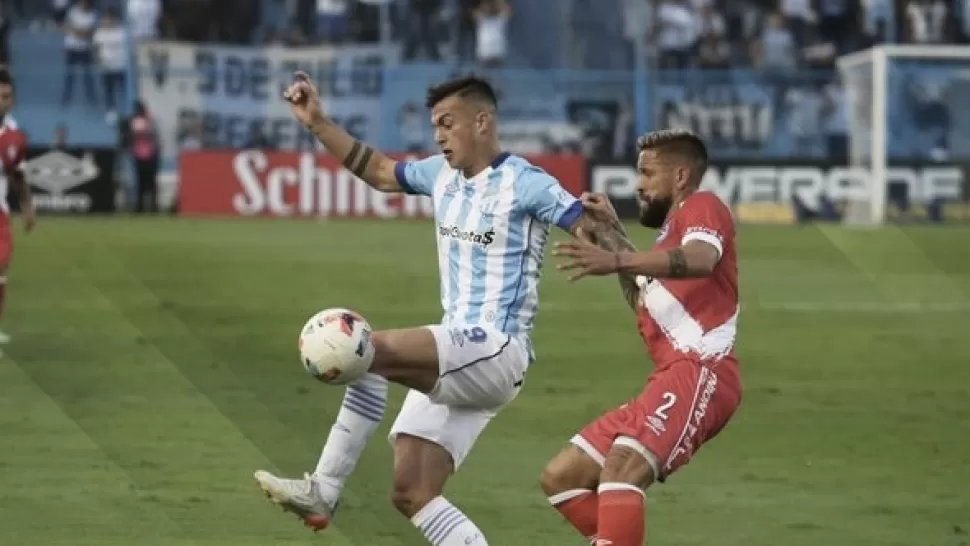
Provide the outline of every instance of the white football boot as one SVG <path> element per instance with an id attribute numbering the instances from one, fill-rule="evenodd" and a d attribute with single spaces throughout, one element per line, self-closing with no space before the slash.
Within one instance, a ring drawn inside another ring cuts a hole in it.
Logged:
<path id="1" fill-rule="evenodd" d="M 329 504 L 320 494 L 318 484 L 307 474 L 301 479 L 290 479 L 278 477 L 266 471 L 258 470 L 253 474 L 260 487 L 268 498 L 283 509 L 297 515 L 304 521 L 305 525 L 316 531 L 328 528 L 338 503 Z"/>

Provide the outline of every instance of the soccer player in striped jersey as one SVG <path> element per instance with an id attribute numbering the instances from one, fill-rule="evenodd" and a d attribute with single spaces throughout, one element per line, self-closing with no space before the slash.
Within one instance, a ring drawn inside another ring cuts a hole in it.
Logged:
<path id="1" fill-rule="evenodd" d="M 328 526 L 346 481 L 367 442 L 384 415 L 389 380 L 410 389 L 390 433 L 394 454 L 393 504 L 436 546 L 485 546 L 485 535 L 464 513 L 441 495 L 448 478 L 457 470 L 490 420 L 518 394 L 534 356 L 530 335 L 538 308 L 538 286 L 545 245 L 553 224 L 574 234 L 581 233 L 605 247 L 615 247 L 622 238 L 616 225 L 585 212 L 582 203 L 563 189 L 558 181 L 521 157 L 501 152 L 498 139 L 495 93 L 487 81 L 470 76 L 429 88 L 428 101 L 435 140 L 443 153 L 418 161 L 398 162 L 350 136 L 322 112 L 317 91 L 304 73 L 299 73 L 285 95 L 296 117 L 355 174 L 378 191 L 427 195 L 433 198 L 443 314 L 441 324 L 375 332 L 372 337 L 376 352 L 370 373 L 347 388 L 342 405 L 314 472 L 303 479 L 286 479 L 259 470 L 255 477 L 270 499 L 300 516 L 308 526 L 318 530 Z"/>

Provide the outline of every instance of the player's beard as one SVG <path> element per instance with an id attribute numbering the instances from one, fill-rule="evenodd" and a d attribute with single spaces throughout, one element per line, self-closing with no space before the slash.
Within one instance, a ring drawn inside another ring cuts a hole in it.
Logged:
<path id="1" fill-rule="evenodd" d="M 650 228 L 659 228 L 663 225 L 670 210 L 672 208 L 673 200 L 672 196 L 652 198 L 645 200 L 641 200 L 639 204 L 640 210 L 639 222 L 643 226 Z"/>

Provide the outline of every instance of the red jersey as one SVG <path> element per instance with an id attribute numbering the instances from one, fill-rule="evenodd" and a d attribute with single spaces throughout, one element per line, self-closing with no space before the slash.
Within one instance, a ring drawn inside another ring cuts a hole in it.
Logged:
<path id="1" fill-rule="evenodd" d="M 7 197 L 9 189 L 9 182 L 7 173 L 22 169 L 26 158 L 27 146 L 26 135 L 18 129 L 16 124 L 10 116 L 6 116 L 0 128 L 0 177 L 0 214 L 9 214 L 9 206 L 7 202 Z"/>
<path id="2" fill-rule="evenodd" d="M 693 240 L 700 240 L 711 244 L 719 250 L 720 258 L 712 274 L 707 277 L 675 279 L 637 278 L 641 290 L 637 314 L 640 333 L 658 370 L 665 369 L 674 363 L 687 357 L 710 365 L 724 360 L 736 363 L 734 350 L 739 312 L 738 275 L 734 219 L 728 207 L 712 192 L 700 191 L 690 196 L 669 215 L 658 236 L 653 248 L 657 250 L 670 250 Z"/>

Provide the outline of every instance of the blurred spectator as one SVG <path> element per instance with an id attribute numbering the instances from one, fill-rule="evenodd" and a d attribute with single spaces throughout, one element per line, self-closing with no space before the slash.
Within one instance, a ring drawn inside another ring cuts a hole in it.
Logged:
<path id="1" fill-rule="evenodd" d="M 503 63 L 508 52 L 508 28 L 509 20 L 512 14 L 512 9 L 505 0 L 482 0 L 475 12 L 476 28 L 476 50 L 479 62 L 486 68 L 500 67 Z"/>
<path id="2" fill-rule="evenodd" d="M 811 6 L 811 0 L 779 0 L 779 10 L 781 14 L 785 19 L 788 27 L 799 44 L 804 44 L 808 35 L 809 29 L 815 20 L 815 14 Z"/>
<path id="3" fill-rule="evenodd" d="M 101 71 L 106 105 L 111 123 L 116 119 L 117 100 L 125 95 L 125 75 L 128 63 L 128 43 L 125 29 L 120 26 L 117 14 L 109 10 L 104 16 L 101 24 L 94 35 L 94 43 L 97 48 Z"/>
<path id="4" fill-rule="evenodd" d="M 727 30 L 724 18 L 713 5 L 707 5 L 701 8 L 699 25 L 701 34 L 697 47 L 697 62 L 699 66 L 709 68 L 728 68 L 731 64 L 731 46 L 727 39 Z"/>
<path id="5" fill-rule="evenodd" d="M 815 0 L 817 4 L 815 10 L 818 15 L 818 29 L 825 40 L 834 44 L 839 55 L 847 52 L 847 47 L 859 33 L 860 23 L 859 11 L 860 7 L 858 0 Z"/>
<path id="6" fill-rule="evenodd" d="M 158 211 L 157 202 L 157 181 L 160 163 L 160 152 L 157 131 L 153 117 L 141 101 L 136 101 L 133 107 L 134 113 L 129 122 L 128 131 L 128 140 L 134 161 L 136 174 L 136 200 L 134 209 L 137 213 Z"/>
<path id="7" fill-rule="evenodd" d="M 52 0 L 53 22 L 59 26 L 63 25 L 66 19 L 68 11 L 71 5 L 71 0 Z"/>
<path id="8" fill-rule="evenodd" d="M 459 60 L 463 62 L 468 62 L 473 61 L 476 57 L 475 45 L 476 39 L 476 28 L 475 13 L 480 0 L 458 0 L 457 20 L 453 26 L 457 27 L 456 34 L 456 54 Z"/>
<path id="9" fill-rule="evenodd" d="M 348 0 L 316 0 L 316 36 L 325 43 L 335 44 L 342 42 L 348 37 L 350 21 L 349 22 Z"/>
<path id="10" fill-rule="evenodd" d="M 65 106 L 71 102 L 75 72 L 81 72 L 83 78 L 88 101 L 92 103 L 96 102 L 95 80 L 93 70 L 93 35 L 97 26 L 98 18 L 90 0 L 78 0 L 68 11 L 64 22 L 65 34 L 66 69 L 62 101 Z"/>
<path id="11" fill-rule="evenodd" d="M 147 40 L 151 40 L 158 37 L 158 28 L 162 11 L 161 0 L 127 0 L 126 11 L 128 26 L 130 30 L 132 39 L 136 41 Z"/>
<path id="12" fill-rule="evenodd" d="M 796 66 L 798 58 L 795 36 L 787 26 L 786 18 L 779 12 L 770 14 L 767 24 L 761 34 L 760 40 L 756 40 L 753 45 L 752 52 L 753 64 L 757 67 L 772 73 L 790 73 Z"/>
<path id="13" fill-rule="evenodd" d="M 693 50 L 698 40 L 700 25 L 696 14 L 687 0 L 660 0 L 655 18 L 654 35 L 658 50 L 658 67 L 662 69 L 682 69 L 689 66 Z"/>
<path id="14" fill-rule="evenodd" d="M 946 38 L 944 31 L 949 9 L 943 0 L 910 0 L 905 13 L 907 25 L 907 41 L 914 43 L 943 43 Z"/>
<path id="15" fill-rule="evenodd" d="M 406 30 L 404 35 L 403 56 L 405 60 L 414 60 L 421 49 L 429 60 L 436 61 L 441 59 L 438 41 L 441 35 L 435 28 L 435 24 L 438 13 L 442 7 L 442 0 L 409 0 L 406 16 Z"/>

